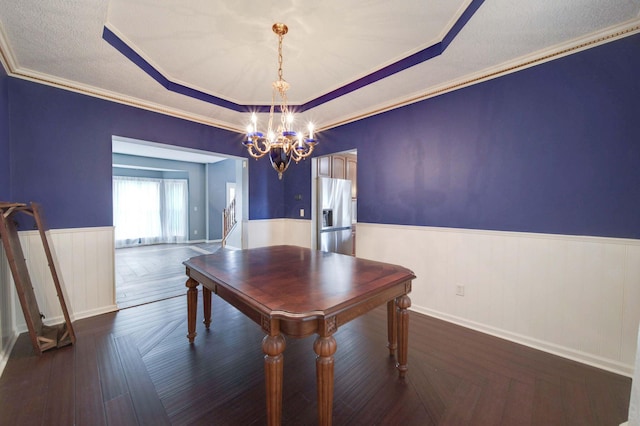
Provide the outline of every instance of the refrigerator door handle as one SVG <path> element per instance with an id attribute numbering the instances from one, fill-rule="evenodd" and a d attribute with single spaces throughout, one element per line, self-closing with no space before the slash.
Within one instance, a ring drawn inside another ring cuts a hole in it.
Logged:
<path id="1" fill-rule="evenodd" d="M 327 228 L 321 229 L 321 233 L 327 232 L 340 231 L 347 230 L 351 230 L 352 228 L 352 226 L 347 226 L 345 227 L 337 227 Z"/>

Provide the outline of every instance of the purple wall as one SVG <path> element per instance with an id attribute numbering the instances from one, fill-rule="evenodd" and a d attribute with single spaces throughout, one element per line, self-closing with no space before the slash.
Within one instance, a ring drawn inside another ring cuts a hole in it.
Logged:
<path id="1" fill-rule="evenodd" d="M 0 201 L 11 201 L 10 185 L 9 132 L 9 112 L 8 89 L 8 83 L 9 79 L 1 63 L 0 64 Z"/>
<path id="2" fill-rule="evenodd" d="M 334 129 L 325 135 L 324 146 L 331 146 L 334 152 L 358 147 L 358 220 L 362 222 L 584 235 L 640 238 L 640 63 L 640 35 L 636 35 L 525 70 Z"/>
<path id="3" fill-rule="evenodd" d="M 640 34 L 605 45 L 322 133 L 316 155 L 358 148 L 359 220 L 364 222 L 640 238 L 640 119 Z M 6 155 L 0 155 L 0 182 L 11 180 L 10 194 L 15 201 L 41 201 L 52 229 L 111 225 L 111 134 L 242 156 L 241 135 L 86 96 L 0 75 L 0 124 L 6 123 L 9 105 L 11 165 L 9 177 L 6 172 Z M 300 207 L 310 216 L 310 160 L 291 165 L 280 182 L 266 159 L 249 160 L 250 219 L 297 218 Z M 0 130 L 0 154 L 8 152 L 6 130 Z"/>
<path id="4" fill-rule="evenodd" d="M 233 155 L 245 155 L 241 143 L 242 135 L 179 119 L 17 79 L 9 78 L 9 97 L 11 101 L 11 165 L 12 195 L 15 200 L 23 202 L 36 201 L 41 202 L 50 228 L 68 228 L 112 225 L 111 136 L 116 135 Z M 252 212 L 251 218 L 281 217 L 282 199 L 257 193 L 251 203 L 258 206 L 258 216 Z M 259 171 L 255 174 L 251 163 L 249 187 L 259 188 L 262 184 Z M 277 179 L 268 179 L 266 183 L 276 188 Z"/>
<path id="5" fill-rule="evenodd" d="M 285 184 L 283 194 L 283 202 L 284 206 L 283 211 L 284 217 L 297 219 L 311 219 L 311 159 L 302 160 L 298 163 L 293 162 L 283 177 Z M 300 209 L 305 209 L 305 214 L 304 218 L 300 217 L 299 213 Z M 295 199 L 298 195 L 300 199 Z"/>
<path id="6" fill-rule="evenodd" d="M 252 158 L 248 158 L 249 172 L 249 216 L 250 220 L 278 218 L 284 217 L 284 193 L 286 186 L 286 177 L 279 181 L 277 174 L 271 166 L 268 158 L 266 157 L 256 160 Z M 284 175 L 286 176 L 289 170 Z"/>

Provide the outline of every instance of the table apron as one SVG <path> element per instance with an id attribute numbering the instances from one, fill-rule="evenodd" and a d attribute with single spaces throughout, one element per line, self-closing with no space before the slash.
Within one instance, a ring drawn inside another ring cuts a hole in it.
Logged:
<path id="1" fill-rule="evenodd" d="M 190 277 L 198 282 L 225 301 L 236 308 L 250 319 L 263 328 L 268 335 L 278 330 L 271 330 L 276 319 L 281 333 L 289 337 L 301 338 L 316 334 L 323 336 L 328 336 L 334 333 L 339 327 L 364 314 L 386 303 L 411 291 L 411 280 L 403 281 L 373 295 L 356 302 L 349 302 L 345 307 L 332 310 L 324 314 L 311 315 L 307 317 L 300 317 L 292 318 L 280 313 L 274 314 L 267 313 L 252 305 L 224 286 L 203 275 L 192 269 L 188 268 L 187 273 Z"/>
<path id="2" fill-rule="evenodd" d="M 411 280 L 409 280 L 398 284 L 372 297 L 367 298 L 358 304 L 351 305 L 345 309 L 335 314 L 337 320 L 336 323 L 336 328 L 341 326 L 358 317 L 382 305 L 403 295 L 408 294 L 411 290 Z"/>

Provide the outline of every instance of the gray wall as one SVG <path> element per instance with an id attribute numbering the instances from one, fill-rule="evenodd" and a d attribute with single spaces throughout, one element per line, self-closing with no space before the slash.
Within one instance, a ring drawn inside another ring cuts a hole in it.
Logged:
<path id="1" fill-rule="evenodd" d="M 207 179 L 209 198 L 209 202 L 208 206 L 209 212 L 209 240 L 217 240 L 222 238 L 222 214 L 223 210 L 226 206 L 226 182 L 236 183 L 236 164 L 237 160 L 228 159 L 223 161 L 207 165 Z"/>
<path id="2" fill-rule="evenodd" d="M 112 154 L 113 164 L 145 167 L 174 170 L 170 172 L 138 169 L 123 168 L 113 167 L 113 175 L 128 176 L 172 178 L 187 178 L 189 190 L 189 240 L 197 240 L 206 239 L 206 180 L 205 165 L 203 164 L 162 159 L 118 154 Z"/>

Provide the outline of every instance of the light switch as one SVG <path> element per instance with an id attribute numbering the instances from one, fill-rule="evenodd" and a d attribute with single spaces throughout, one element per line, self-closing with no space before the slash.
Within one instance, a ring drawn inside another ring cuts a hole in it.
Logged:
<path id="1" fill-rule="evenodd" d="M 304 209 L 300 209 L 299 213 L 300 215 L 300 217 L 304 217 Z"/>

